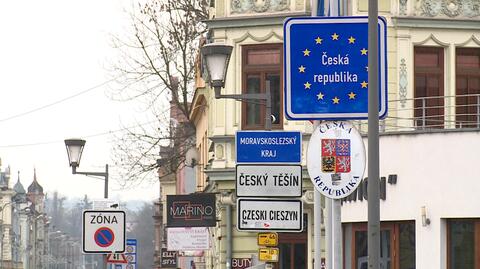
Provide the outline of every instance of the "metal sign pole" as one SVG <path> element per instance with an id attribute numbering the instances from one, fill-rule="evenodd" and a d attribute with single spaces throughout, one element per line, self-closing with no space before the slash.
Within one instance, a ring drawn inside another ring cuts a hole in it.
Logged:
<path id="1" fill-rule="evenodd" d="M 378 0 L 369 0 L 368 3 L 368 181 L 369 179 L 368 190 L 368 269 L 379 269 L 380 247 L 380 219 L 379 196 L 379 117 L 378 70 Z"/>
<path id="2" fill-rule="evenodd" d="M 329 258 L 332 258 L 330 263 L 331 267 L 326 268 L 338 269 L 342 269 L 342 235 L 341 212 L 341 199 L 327 199 L 330 200 L 329 207 L 330 211 L 329 216 L 331 224 L 330 239 L 330 251 Z M 329 3 L 330 17 L 338 17 L 340 14 L 339 4 L 337 0 L 330 0 Z"/>
<path id="3" fill-rule="evenodd" d="M 321 269 L 321 221 L 322 221 L 321 217 L 322 213 L 321 196 L 320 192 L 314 187 L 314 250 L 314 269 Z M 317 16 L 318 8 L 318 0 L 312 0 L 311 15 L 313 17 Z M 312 122 L 314 131 L 321 121 L 316 120 Z"/>

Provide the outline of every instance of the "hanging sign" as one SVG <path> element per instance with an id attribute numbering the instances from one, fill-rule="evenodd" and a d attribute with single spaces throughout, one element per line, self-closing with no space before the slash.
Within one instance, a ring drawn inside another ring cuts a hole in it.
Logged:
<path id="1" fill-rule="evenodd" d="M 216 205 L 215 194 L 209 193 L 196 193 L 198 194 L 182 195 L 167 195 L 167 227 L 216 227 Z"/>
<path id="2" fill-rule="evenodd" d="M 209 249 L 210 245 L 210 238 L 209 231 L 207 227 L 193 227 L 189 228 L 167 228 L 167 249 L 170 251 L 176 251 L 199 250 L 205 250 Z"/>
<path id="3" fill-rule="evenodd" d="M 162 248 L 161 251 L 161 267 L 159 268 L 177 268 L 177 260 L 178 252 L 176 251 L 170 251 L 166 249 L 168 248 Z"/>
<path id="4" fill-rule="evenodd" d="M 341 199 L 351 194 L 359 185 L 364 174 L 366 161 L 365 150 L 362 138 L 359 133 L 350 122 L 338 121 L 320 123 L 311 136 L 307 150 L 307 168 L 312 182 L 316 189 L 324 195 L 333 199 Z"/>

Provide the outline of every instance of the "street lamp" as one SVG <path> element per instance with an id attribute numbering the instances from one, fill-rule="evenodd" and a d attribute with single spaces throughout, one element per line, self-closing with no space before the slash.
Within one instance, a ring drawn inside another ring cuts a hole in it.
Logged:
<path id="1" fill-rule="evenodd" d="M 65 144 L 67 151 L 69 162 L 69 164 L 72 168 L 72 174 L 79 174 L 89 176 L 93 176 L 104 177 L 104 183 L 105 181 L 104 190 L 104 199 L 108 198 L 108 164 L 105 165 L 105 172 L 83 172 L 77 171 L 77 167 L 80 165 L 80 161 L 81 157 L 86 141 L 81 139 L 66 139 Z"/>
<path id="2" fill-rule="evenodd" d="M 209 83 L 214 89 L 216 99 L 224 98 L 227 99 L 233 99 L 241 101 L 244 100 L 264 100 L 266 105 L 265 114 L 265 129 L 270 131 L 272 127 L 271 112 L 271 103 L 270 82 L 267 80 L 265 93 L 257 93 L 235 94 L 222 95 L 221 90 L 225 85 L 225 79 L 231 54 L 233 47 L 228 45 L 212 43 L 204 45 L 201 49 L 201 54 L 206 64 L 206 68 L 209 79 Z"/>

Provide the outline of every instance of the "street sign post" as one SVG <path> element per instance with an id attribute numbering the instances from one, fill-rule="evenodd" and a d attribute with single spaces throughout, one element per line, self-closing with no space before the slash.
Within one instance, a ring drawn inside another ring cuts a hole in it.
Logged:
<path id="1" fill-rule="evenodd" d="M 321 123 L 314 131 L 310 139 L 307 151 L 307 166 L 310 177 L 313 184 L 318 191 L 327 197 L 334 199 L 341 199 L 351 194 L 360 185 L 365 169 L 366 161 L 364 144 L 361 136 L 351 123 L 342 121 L 327 121 Z"/>
<path id="2" fill-rule="evenodd" d="M 338 119 L 368 119 L 368 17 L 308 17 L 306 18 L 290 18 L 284 22 L 284 47 L 285 113 L 286 117 L 292 120 Z M 379 118 L 384 118 L 387 113 L 387 72 L 386 21 L 382 18 L 378 18 L 378 34 L 379 48 L 378 52 L 379 76 L 378 82 L 379 102 Z"/>
<path id="3" fill-rule="evenodd" d="M 280 251 L 279 248 L 259 248 L 259 259 L 260 261 L 269 262 L 278 262 L 279 258 Z"/>
<path id="4" fill-rule="evenodd" d="M 301 163 L 301 133 L 298 131 L 237 131 L 236 136 L 236 160 L 237 164 L 242 163 Z"/>
<path id="5" fill-rule="evenodd" d="M 240 231 L 270 231 L 293 232 L 301 232 L 303 228 L 303 205 L 301 200 L 265 199 L 253 199 L 239 198 L 237 201 L 237 229 Z"/>
<path id="6" fill-rule="evenodd" d="M 121 253 L 125 251 L 125 211 L 90 210 L 83 211 L 83 225 L 82 244 L 84 253 L 108 253 L 119 252 Z"/>
<path id="7" fill-rule="evenodd" d="M 200 250 L 204 250 L 209 249 L 210 245 L 210 236 L 209 231 L 207 227 L 178 227 L 174 228 L 167 228 L 167 249 L 170 251 L 184 251 L 193 250 L 191 251 Z"/>
<path id="8" fill-rule="evenodd" d="M 302 197 L 302 169 L 301 165 L 257 165 L 237 165 L 236 170 L 236 193 L 237 197 Z"/>
<path id="9" fill-rule="evenodd" d="M 107 263 L 116 264 L 127 264 L 128 262 L 126 257 L 125 254 L 121 253 L 112 253 L 107 255 Z"/>
<path id="10" fill-rule="evenodd" d="M 126 269 L 136 269 L 137 261 L 137 240 L 135 239 L 127 239 L 126 242 L 126 248 L 125 255 L 128 262 L 127 267 Z"/>
<path id="11" fill-rule="evenodd" d="M 101 199 L 97 200 L 93 200 L 93 210 L 113 210 L 120 209 L 120 204 L 118 200 L 106 199 Z"/>
<path id="12" fill-rule="evenodd" d="M 269 232 L 267 233 L 258 233 L 257 236 L 257 244 L 260 246 L 277 246 L 278 244 L 278 234 L 273 232 Z"/>

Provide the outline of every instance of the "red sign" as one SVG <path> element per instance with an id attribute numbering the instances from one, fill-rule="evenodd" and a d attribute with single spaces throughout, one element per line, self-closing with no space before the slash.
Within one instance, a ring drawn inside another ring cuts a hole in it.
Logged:
<path id="1" fill-rule="evenodd" d="M 101 247 L 106 247 L 110 246 L 114 242 L 115 236 L 113 232 L 110 228 L 106 227 L 102 227 L 98 229 L 97 229 L 95 233 L 94 234 L 94 239 L 96 244 Z"/>
<path id="2" fill-rule="evenodd" d="M 349 173 L 351 169 L 350 160 L 350 139 L 321 139 L 322 159 L 322 172 L 339 173 Z"/>
<path id="3" fill-rule="evenodd" d="M 128 262 L 125 255 L 123 254 L 116 253 L 112 254 L 108 254 L 107 257 L 107 263 L 122 264 L 124 264 L 128 263 Z"/>

